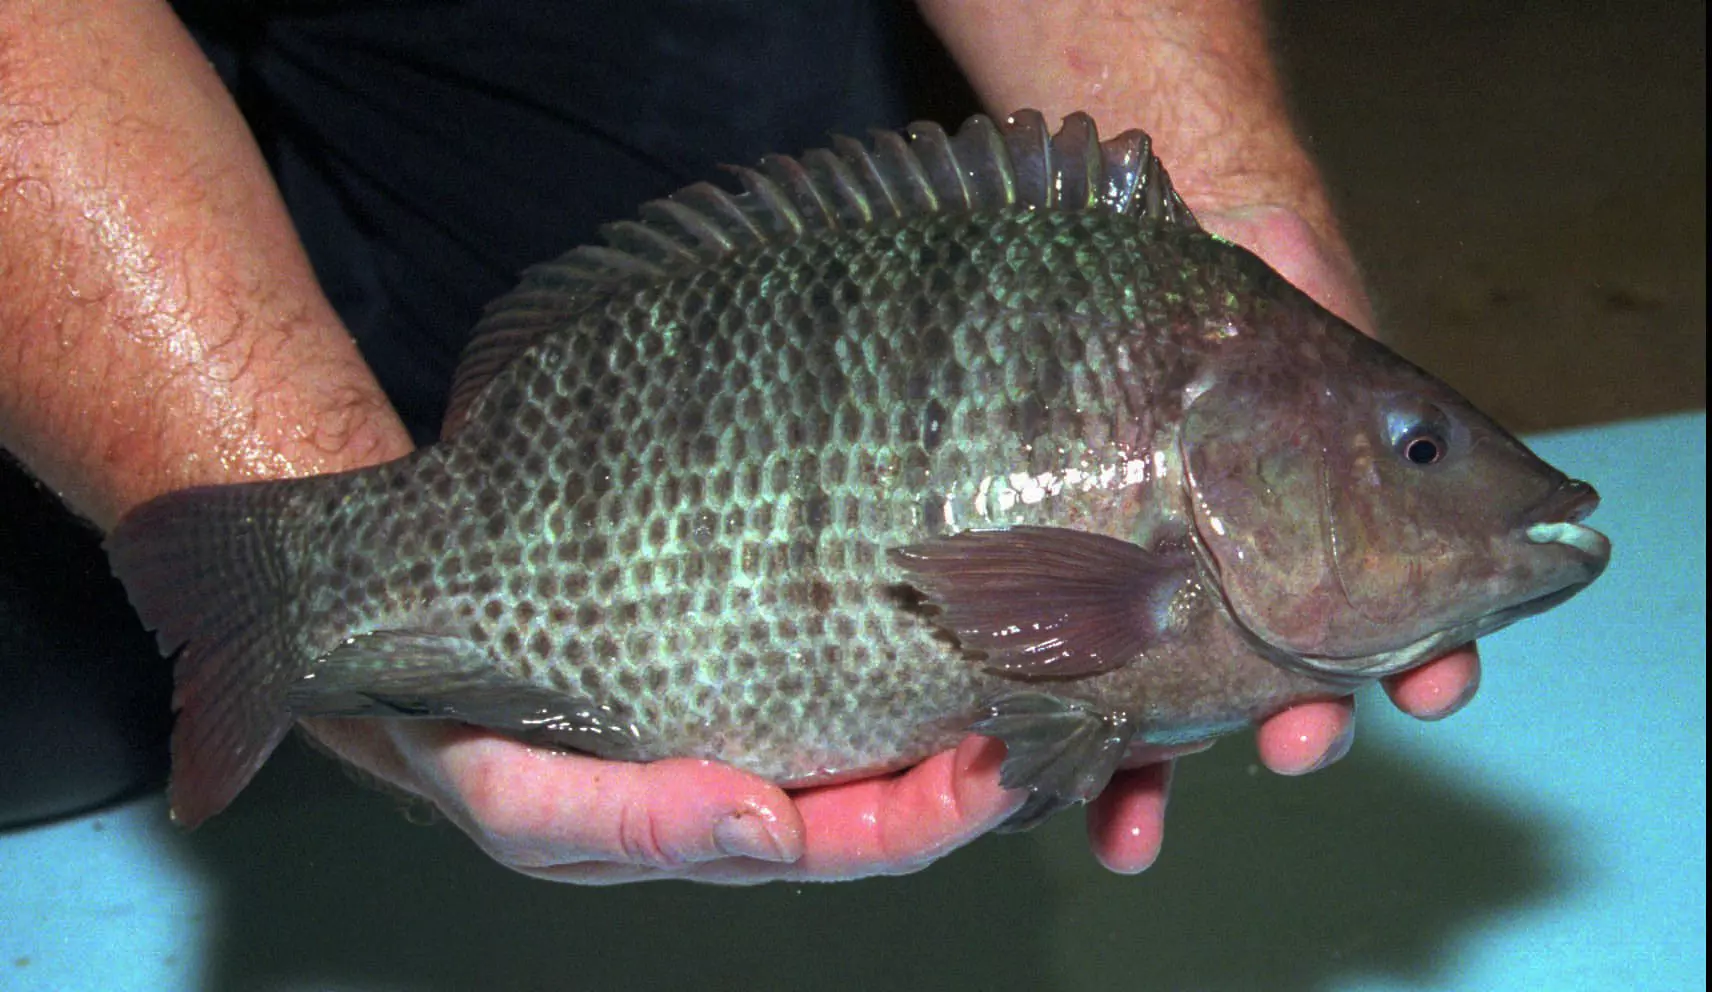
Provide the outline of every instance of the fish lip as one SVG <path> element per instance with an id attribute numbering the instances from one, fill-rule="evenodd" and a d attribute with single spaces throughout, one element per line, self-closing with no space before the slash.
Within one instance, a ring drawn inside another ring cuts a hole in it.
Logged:
<path id="1" fill-rule="evenodd" d="M 1600 498 L 1593 486 L 1581 480 L 1566 479 L 1544 500 L 1526 513 L 1522 521 L 1522 528 L 1526 530 L 1537 524 L 1578 524 L 1592 514 L 1600 503 Z"/>
<path id="2" fill-rule="evenodd" d="M 1604 534 L 1590 527 L 1574 522 L 1534 523 L 1523 532 L 1524 539 L 1531 544 L 1538 546 L 1555 545 L 1584 560 L 1597 569 L 1602 570 L 1611 553 L 1610 540 Z"/>
<path id="3" fill-rule="evenodd" d="M 1578 561 L 1587 573 L 1573 581 L 1590 582 L 1603 572 L 1610 558 L 1611 544 L 1606 535 L 1582 523 L 1599 505 L 1599 496 L 1592 486 L 1579 480 L 1568 479 L 1559 485 L 1548 497 L 1525 514 L 1520 523 L 1519 535 L 1524 543 L 1536 547 L 1552 547 Z"/>

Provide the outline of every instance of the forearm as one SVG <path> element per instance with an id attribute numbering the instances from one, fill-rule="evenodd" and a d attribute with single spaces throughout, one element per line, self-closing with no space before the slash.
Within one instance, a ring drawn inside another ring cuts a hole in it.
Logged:
<path id="1" fill-rule="evenodd" d="M 13 2 L 0 5 L 0 442 L 97 526 L 108 527 L 130 506 L 159 493 L 188 485 L 331 471 L 394 457 L 409 449 L 408 437 L 318 287 L 259 154 L 223 87 L 169 8 L 156 0 L 114 0 L 101 3 Z"/>
<path id="2" fill-rule="evenodd" d="M 1108 135 L 1135 126 L 1147 131 L 1185 201 L 1219 234 L 1235 234 L 1221 216 L 1274 208 L 1301 220 L 1329 272 L 1285 274 L 1322 285 L 1303 287 L 1359 323 L 1366 324 L 1368 305 L 1317 170 L 1291 127 L 1280 84 L 1268 51 L 1260 0 L 1061 0 L 1029 4 L 1009 0 L 920 0 L 921 9 L 992 113 L 1033 106 L 1053 121 L 1077 109 L 1090 113 Z"/>

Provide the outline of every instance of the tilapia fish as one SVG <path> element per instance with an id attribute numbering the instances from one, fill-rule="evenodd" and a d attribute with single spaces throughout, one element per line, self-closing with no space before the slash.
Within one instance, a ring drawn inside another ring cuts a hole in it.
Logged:
<path id="1" fill-rule="evenodd" d="M 1098 794 L 1131 747 L 1188 743 L 1232 731 L 1300 700 L 1337 696 L 1564 601 L 1600 575 L 1609 543 L 1580 522 L 1598 502 L 1593 489 L 1554 470 L 1454 392 L 1308 299 L 1252 254 L 1201 229 L 1136 130 L 1101 143 L 1089 118 L 1073 114 L 1055 134 L 1029 111 L 1000 124 L 976 116 L 952 136 L 930 123 L 735 170 L 741 193 L 697 184 L 604 231 L 605 241 L 531 269 L 481 320 L 456 378 L 442 441 L 389 464 L 332 476 L 180 491 L 137 508 L 109 538 L 111 559 L 141 617 L 178 656 L 171 801 L 177 819 L 192 826 L 226 806 L 299 716 L 448 717 L 609 759 L 714 758 L 788 786 L 828 783 L 906 766 L 975 732 L 1004 740 L 1003 783 L 1031 790 L 1018 827 Z"/>

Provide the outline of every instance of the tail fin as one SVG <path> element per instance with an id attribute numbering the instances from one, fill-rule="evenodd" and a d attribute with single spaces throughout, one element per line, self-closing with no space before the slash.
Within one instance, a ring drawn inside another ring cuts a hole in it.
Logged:
<path id="1" fill-rule="evenodd" d="M 163 655 L 183 647 L 176 664 L 170 802 L 174 821 L 191 828 L 224 808 L 248 783 L 294 722 L 285 701 L 287 689 L 302 673 L 308 660 L 294 642 L 297 562 L 289 546 L 301 482 L 264 482 L 231 486 L 203 487 L 166 494 L 131 511 L 105 541 L 111 563 L 143 623 L 155 631 Z"/>

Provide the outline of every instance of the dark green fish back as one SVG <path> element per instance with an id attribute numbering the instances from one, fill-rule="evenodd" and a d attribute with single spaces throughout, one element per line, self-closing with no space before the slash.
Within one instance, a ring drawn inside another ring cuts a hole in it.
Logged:
<path id="1" fill-rule="evenodd" d="M 1153 225 L 1198 231 L 1193 215 L 1176 193 L 1143 132 L 1132 130 L 1101 143 L 1090 117 L 1072 114 L 1055 135 L 1036 111 L 1021 111 L 999 127 L 983 115 L 971 118 L 953 138 L 935 123 L 914 123 L 905 137 L 893 131 L 874 130 L 871 147 L 839 136 L 831 149 L 815 149 L 797 158 L 769 154 L 758 169 L 733 168 L 746 191 L 736 196 L 708 183 L 697 183 L 666 199 L 643 205 L 640 219 L 610 224 L 602 230 L 608 245 L 577 247 L 556 261 L 530 268 L 517 290 L 493 302 L 458 367 L 449 405 L 444 434 L 452 435 L 488 380 L 531 343 L 560 325 L 593 297 L 697 271 L 727 255 L 810 237 L 893 225 L 937 214 L 958 215 L 1013 208 L 1067 212 L 1093 210 L 1145 219 Z"/>

